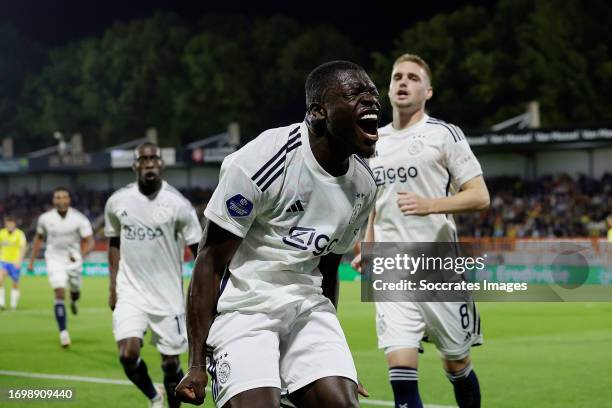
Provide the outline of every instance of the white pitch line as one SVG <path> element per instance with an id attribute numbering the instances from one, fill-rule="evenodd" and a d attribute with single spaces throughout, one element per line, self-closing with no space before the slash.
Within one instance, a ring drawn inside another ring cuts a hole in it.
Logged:
<path id="1" fill-rule="evenodd" d="M 16 377 L 35 378 L 40 379 L 61 380 L 93 383 L 119 385 L 133 385 L 131 381 L 115 379 L 91 377 L 53 374 L 37 373 L 4 370 L 0 370 L 0 375 Z M 362 405 L 383 406 L 393 407 L 395 404 L 391 401 L 368 399 L 361 399 L 360 402 Z M 425 405 L 425 408 L 456 408 L 451 406 L 431 405 Z M 210 390 L 207 386 L 207 391 L 211 391 Z"/>
<path id="2" fill-rule="evenodd" d="M 11 311 L 6 314 L 6 316 L 11 316 L 34 315 L 49 315 L 49 316 L 53 314 L 53 307 L 41 309 L 19 309 L 16 311 Z M 81 314 L 97 313 L 104 312 L 108 311 L 110 316 L 111 312 L 110 308 L 96 308 L 90 307 L 92 308 L 79 308 L 78 312 Z"/>

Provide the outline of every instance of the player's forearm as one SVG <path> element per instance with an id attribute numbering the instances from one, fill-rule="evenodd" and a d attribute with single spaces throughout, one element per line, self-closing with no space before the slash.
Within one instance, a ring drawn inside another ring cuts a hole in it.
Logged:
<path id="1" fill-rule="evenodd" d="M 116 286 L 116 281 L 119 267 L 120 257 L 120 247 L 119 238 L 111 238 L 109 241 L 108 257 L 109 269 L 109 286 L 110 290 L 115 290 Z"/>
<path id="2" fill-rule="evenodd" d="M 206 356 L 205 349 L 209 331 L 215 316 L 219 294 L 220 281 L 220 277 L 225 268 L 225 264 L 221 265 L 215 263 L 213 255 L 209 248 L 204 248 L 198 255 L 195 262 L 191 281 L 189 285 L 187 299 L 187 332 L 189 344 L 189 367 L 204 366 Z"/>
<path id="3" fill-rule="evenodd" d="M 82 256 L 83 258 L 87 256 L 88 254 L 92 252 L 95 246 L 95 241 L 92 235 L 83 239 L 81 245 L 81 250 Z"/>
<path id="4" fill-rule="evenodd" d="M 489 206 L 489 195 L 487 190 L 477 189 L 466 189 L 452 196 L 434 199 L 431 200 L 431 213 L 436 214 L 449 214 L 467 212 L 481 211 L 486 210 Z"/>
<path id="5" fill-rule="evenodd" d="M 37 235 L 34 239 L 30 256 L 30 263 L 33 263 L 37 257 L 39 253 L 41 245 L 42 245 L 42 239 Z"/>

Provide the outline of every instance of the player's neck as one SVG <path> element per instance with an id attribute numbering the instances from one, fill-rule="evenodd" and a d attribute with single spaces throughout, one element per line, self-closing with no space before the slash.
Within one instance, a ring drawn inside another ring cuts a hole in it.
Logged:
<path id="1" fill-rule="evenodd" d="M 67 214 L 68 210 L 68 209 L 62 211 L 58 209 L 57 210 L 58 214 L 63 218 L 65 218 Z"/>
<path id="2" fill-rule="evenodd" d="M 150 183 L 146 183 L 141 181 L 138 181 L 138 186 L 140 193 L 150 198 L 154 198 L 156 195 L 160 190 L 162 186 L 162 181 L 161 179 Z"/>
<path id="3" fill-rule="evenodd" d="M 407 128 L 417 123 L 422 120 L 425 114 L 424 110 L 425 109 L 421 108 L 415 111 L 402 111 L 398 109 L 393 109 L 393 120 L 392 125 L 395 130 L 402 130 Z"/>
<path id="4" fill-rule="evenodd" d="M 308 131 L 310 148 L 315 159 L 323 169 L 333 177 L 340 177 L 348 172 L 349 164 L 348 158 L 351 154 L 348 154 L 344 157 L 338 157 L 340 152 L 336 149 L 332 149 L 329 137 L 323 137 L 317 136 L 313 131 Z"/>

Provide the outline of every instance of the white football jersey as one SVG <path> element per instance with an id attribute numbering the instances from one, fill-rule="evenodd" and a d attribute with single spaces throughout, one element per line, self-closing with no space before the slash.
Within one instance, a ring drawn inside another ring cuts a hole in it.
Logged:
<path id="1" fill-rule="evenodd" d="M 92 225 L 84 214 L 70 206 L 63 218 L 56 209 L 52 209 L 40 215 L 37 224 L 36 233 L 45 237 L 46 244 L 45 255 L 46 262 L 51 262 L 71 268 L 79 268 L 82 264 L 81 249 L 80 247 L 81 239 L 93 235 Z M 75 262 L 70 261 L 70 257 L 75 258 Z"/>
<path id="2" fill-rule="evenodd" d="M 330 253 L 343 254 L 351 249 L 359 237 L 359 232 L 374 204 L 376 187 L 372 173 L 364 160 L 354 155 L 350 157 L 348 173 L 339 177 L 330 176 L 316 160 L 310 148 L 308 129 L 303 122 L 286 127 L 268 130 L 223 161 L 219 183 L 205 211 L 205 216 L 211 221 L 243 239 L 229 266 L 229 271 L 222 281 L 222 292 L 216 309 L 220 312 L 236 310 L 268 313 L 304 301 L 325 301 L 321 294 L 322 276 L 318 269 L 320 257 Z"/>
<path id="3" fill-rule="evenodd" d="M 412 192 L 427 198 L 438 198 L 455 194 L 464 183 L 482 174 L 481 166 L 472 151 L 462 131 L 457 127 L 425 115 L 421 121 L 403 130 L 396 130 L 389 124 L 379 129 L 380 138 L 376 146 L 376 152 L 369 162 L 378 186 L 374 227 L 374 234 L 376 242 L 457 242 L 456 227 L 451 214 L 432 214 L 425 216 L 404 216 L 397 205 L 397 192 Z"/>
<path id="4" fill-rule="evenodd" d="M 139 191 L 137 183 L 130 184 L 114 193 L 108 200 L 105 207 L 105 236 L 110 237 L 120 237 L 120 260 L 116 286 L 118 299 L 131 303 L 150 314 L 163 316 L 184 314 L 184 303 L 182 273 L 182 265 L 184 246 L 200 242 L 202 231 L 195 210 L 187 199 L 176 189 L 163 180 L 162 188 L 154 198 L 150 199 Z"/>

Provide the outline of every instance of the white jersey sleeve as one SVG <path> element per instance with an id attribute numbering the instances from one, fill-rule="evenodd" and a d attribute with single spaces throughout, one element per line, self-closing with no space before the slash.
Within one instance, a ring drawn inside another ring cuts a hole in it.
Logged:
<path id="1" fill-rule="evenodd" d="M 182 236 L 186 245 L 192 245 L 197 243 L 200 241 L 202 234 L 202 229 L 194 208 L 189 203 L 185 202 L 185 205 L 181 206 L 178 211 L 177 224 L 177 229 Z"/>
<path id="2" fill-rule="evenodd" d="M 471 149 L 462 131 L 454 125 L 452 129 L 456 130 L 458 136 L 456 141 L 454 138 L 447 138 L 445 146 L 446 165 L 452 176 L 457 188 L 461 186 L 468 181 L 482 174 L 482 169 L 477 159 Z"/>
<path id="3" fill-rule="evenodd" d="M 121 226 L 120 222 L 113 210 L 113 201 L 112 196 L 107 202 L 105 206 L 104 215 L 105 224 L 104 227 L 104 233 L 106 237 L 120 237 Z"/>
<path id="4" fill-rule="evenodd" d="M 38 219 L 36 229 L 36 233 L 39 235 L 45 236 L 46 238 L 47 233 L 47 229 L 45 223 L 45 218 L 43 213 Z"/>
<path id="5" fill-rule="evenodd" d="M 86 216 L 82 214 L 78 214 L 80 215 L 80 220 L 78 230 L 81 237 L 82 238 L 84 238 L 89 237 L 93 235 L 93 230 L 92 226 L 90 222 Z"/>
<path id="6" fill-rule="evenodd" d="M 254 182 L 234 160 L 234 156 L 230 156 L 223 161 L 220 173 L 219 183 L 213 194 L 211 199 L 206 208 L 204 214 L 208 219 L 221 227 L 238 236 L 244 238 L 256 217 L 260 205 L 261 192 Z"/>

